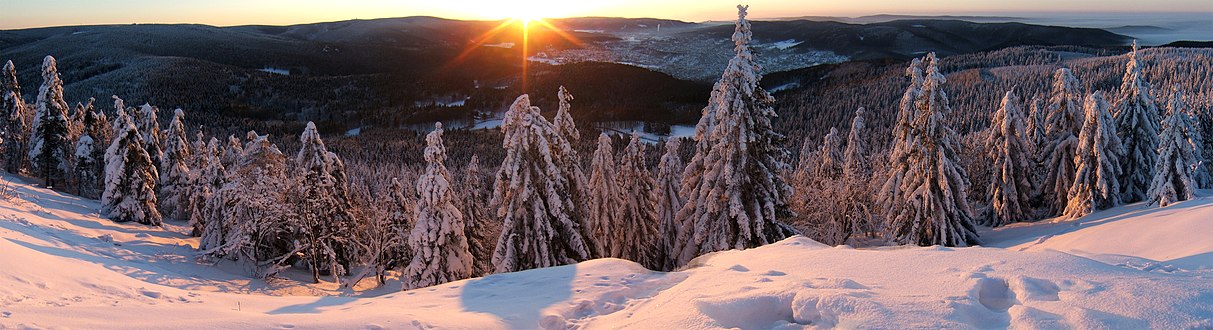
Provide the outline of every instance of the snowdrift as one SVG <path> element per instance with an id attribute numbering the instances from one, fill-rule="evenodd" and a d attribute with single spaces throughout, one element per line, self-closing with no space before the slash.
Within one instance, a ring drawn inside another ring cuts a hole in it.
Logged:
<path id="1" fill-rule="evenodd" d="M 1054 250 L 1087 257 L 1113 264 L 1133 264 L 1139 267 L 1157 267 L 1171 271 L 1213 269 L 1213 198 L 1205 198 L 1183 202 L 1164 208 L 1146 206 L 1141 203 L 1124 206 L 1094 213 L 1080 219 L 1067 221 L 1046 221 L 1038 223 L 1019 223 L 981 234 L 991 245 L 1018 251 L 1043 251 Z M 1213 191 L 1205 191 L 1204 196 L 1213 195 Z"/>
<path id="2" fill-rule="evenodd" d="M 96 217 L 97 203 L 17 183 L 0 202 L 0 328 L 431 328 L 635 328 L 658 329 L 728 328 L 1159 328 L 1176 329 L 1213 327 L 1213 200 L 1203 199 L 1161 209 L 1132 205 L 1103 212 L 1072 222 L 1022 224 L 983 233 L 989 247 L 960 248 L 918 247 L 859 249 L 826 246 L 799 236 L 752 250 L 719 252 L 699 258 L 684 271 L 666 273 L 647 271 L 633 262 L 604 258 L 567 266 L 493 275 L 400 293 L 398 281 L 379 289 L 344 289 L 286 281 L 249 280 L 238 268 L 201 264 L 192 258 L 196 240 L 181 234 L 186 228 L 170 224 L 165 229 L 115 223 Z"/>

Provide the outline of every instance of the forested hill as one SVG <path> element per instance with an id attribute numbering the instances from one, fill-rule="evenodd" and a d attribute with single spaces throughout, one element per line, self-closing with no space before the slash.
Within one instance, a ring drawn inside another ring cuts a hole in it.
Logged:
<path id="1" fill-rule="evenodd" d="M 807 20 L 758 22 L 754 23 L 754 34 L 764 40 L 786 40 L 791 39 L 804 42 L 795 47 L 813 48 L 833 51 L 852 59 L 909 58 L 932 51 L 941 56 L 946 56 L 1027 45 L 1053 46 L 1062 45 L 1075 45 L 1097 47 L 1121 46 L 1128 42 L 1128 37 L 1100 29 L 1034 25 L 1021 23 L 979 23 L 950 19 L 904 19 L 866 24 L 851 24 L 832 21 L 813 21 Z M 726 38 L 732 31 L 731 25 L 714 27 L 702 30 L 705 38 Z"/>
<path id="2" fill-rule="evenodd" d="M 372 124 L 386 126 L 471 117 L 476 112 L 503 111 L 513 97 L 524 92 L 552 93 L 551 85 L 580 85 L 578 118 L 692 122 L 730 53 L 728 37 L 733 26 L 651 19 L 587 18 L 552 20 L 552 24 L 574 38 L 574 42 L 537 29 L 532 35 L 532 84 L 523 88 L 519 28 L 507 26 L 501 33 L 488 33 L 503 22 L 447 20 L 428 16 L 276 26 L 221 27 L 180 24 L 154 24 L 58 27 L 0 31 L 0 59 L 14 60 L 20 82 L 26 91 L 37 90 L 40 59 L 47 54 L 56 56 L 63 71 L 68 103 L 85 102 L 91 97 L 103 100 L 115 94 L 135 103 L 188 109 L 196 120 L 236 127 L 258 127 L 267 131 L 297 131 L 299 120 L 316 120 L 323 132 L 332 133 Z M 854 59 L 888 58 L 905 59 L 933 50 L 947 56 L 1010 46 L 1066 44 L 1099 47 L 1126 44 L 1126 37 L 1101 30 L 1014 24 L 991 24 L 946 20 L 915 20 L 865 24 L 801 21 L 756 22 L 754 27 L 759 60 L 768 73 Z M 636 86 L 624 98 L 612 93 L 584 91 L 605 86 Z M 623 63 L 586 66 L 547 66 L 542 63 L 572 63 L 585 61 Z M 278 127 L 277 119 L 297 124 Z"/>

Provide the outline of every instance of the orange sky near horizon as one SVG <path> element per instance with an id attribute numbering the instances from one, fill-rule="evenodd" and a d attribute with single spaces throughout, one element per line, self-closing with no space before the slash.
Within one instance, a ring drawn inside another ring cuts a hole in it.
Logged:
<path id="1" fill-rule="evenodd" d="M 256 24 L 279 25 L 358 19 L 415 16 L 433 16 L 456 19 L 491 20 L 522 17 L 535 18 L 551 18 L 591 16 L 670 18 L 687 21 L 728 20 L 735 18 L 735 0 L 623 0 L 597 1 L 555 0 L 451 0 L 429 1 L 373 0 L 214 0 L 188 1 L 140 0 L 51 0 L 35 1 L 0 1 L 0 29 L 72 25 L 148 23 L 196 23 L 220 26 Z M 950 0 L 862 0 L 840 1 L 818 0 L 749 0 L 751 16 L 756 19 L 807 16 L 857 16 L 879 14 L 953 15 L 1046 12 L 1213 12 L 1213 0 L 1174 0 L 1152 1 L 1118 0 L 1023 0 L 1017 1 L 993 0 L 973 0 L 961 2 Z"/>

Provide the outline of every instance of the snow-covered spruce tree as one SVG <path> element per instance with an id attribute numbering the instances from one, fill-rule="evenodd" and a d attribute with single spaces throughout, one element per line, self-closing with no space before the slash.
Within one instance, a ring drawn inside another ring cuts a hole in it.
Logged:
<path id="1" fill-rule="evenodd" d="M 892 145 L 902 145 L 909 138 L 912 131 L 911 125 L 916 111 L 916 101 L 922 97 L 924 80 L 923 64 L 923 60 L 919 58 L 914 58 L 911 61 L 904 74 L 910 78 L 910 83 L 899 102 L 899 108 L 897 119 L 892 128 Z M 890 157 L 895 156 L 890 153 Z"/>
<path id="2" fill-rule="evenodd" d="M 51 56 L 46 56 L 43 62 L 42 72 L 43 80 L 35 106 L 35 112 L 32 135 L 29 140 L 29 156 L 33 169 L 38 176 L 44 178 L 46 187 L 52 187 L 63 179 L 66 172 L 71 170 L 70 162 L 72 142 L 69 138 L 67 115 L 68 106 L 64 99 L 63 92 L 63 84 L 56 67 L 56 60 Z"/>
<path id="3" fill-rule="evenodd" d="M 81 197 L 90 198 L 99 198 L 102 190 L 97 188 L 103 188 L 104 176 L 98 176 L 98 169 L 104 169 L 104 158 L 98 158 L 94 157 L 96 149 L 101 149 L 101 145 L 95 142 L 91 136 L 86 134 L 80 136 L 76 141 L 74 158 L 75 162 L 72 174 L 78 181 L 78 193 Z"/>
<path id="4" fill-rule="evenodd" d="M 1045 158 L 1041 155 L 1041 151 L 1047 143 L 1046 130 L 1045 126 L 1047 113 L 1045 111 L 1042 101 L 1035 97 L 1030 100 L 1030 107 L 1028 115 L 1026 119 L 1026 128 L 1027 132 L 1023 135 L 1032 152 L 1032 157 L 1031 161 L 1035 163 L 1033 168 L 1038 168 Z M 1043 175 L 1035 175 L 1033 182 L 1040 182 L 1036 179 L 1043 178 Z"/>
<path id="5" fill-rule="evenodd" d="M 406 210 L 403 185 L 398 178 L 392 178 L 383 199 L 375 201 L 384 207 L 384 211 L 373 214 L 367 228 L 358 234 L 354 242 L 362 255 L 361 262 L 369 268 L 364 273 L 370 272 L 375 274 L 379 285 L 387 283 L 387 273 L 389 269 L 398 268 L 402 264 L 407 265 L 412 259 L 407 243 L 412 227 L 412 213 L 416 210 L 410 205 Z M 356 281 L 348 285 L 357 285 Z"/>
<path id="6" fill-rule="evenodd" d="M 900 203 L 903 198 L 901 190 L 902 182 L 910 164 L 907 160 L 909 150 L 899 147 L 910 143 L 911 133 L 916 132 L 912 126 L 917 110 L 917 100 L 921 98 L 924 78 L 923 73 L 923 61 L 919 58 L 913 58 L 904 73 L 909 79 L 909 85 L 900 100 L 896 121 L 891 128 L 892 147 L 887 152 L 888 160 L 883 167 L 885 172 L 880 176 L 886 179 L 877 189 L 877 203 L 887 209 L 879 213 L 886 217 L 890 210 L 888 208 L 896 203 Z M 886 223 L 886 227 L 891 224 Z"/>
<path id="7" fill-rule="evenodd" d="M 76 154 L 75 147 L 82 132 L 82 115 L 85 111 L 85 105 L 78 101 L 73 110 L 67 113 L 66 121 L 67 133 L 64 140 L 68 146 L 67 150 L 71 152 L 66 158 L 67 163 L 62 165 L 63 178 L 58 184 L 63 191 L 72 191 L 67 188 L 76 188 L 76 192 L 79 196 L 79 178 L 75 176 L 76 162 L 75 156 Z M 90 107 L 92 105 L 90 100 Z"/>
<path id="8" fill-rule="evenodd" d="M 27 109 L 21 94 L 20 86 L 17 80 L 15 68 L 11 61 L 7 61 L 0 73 L 0 115 L 5 120 L 3 129 L 5 130 L 3 145 L 5 164 L 5 169 L 11 173 L 18 173 L 25 168 L 28 151 L 28 146 L 27 142 L 31 132 L 26 113 Z"/>
<path id="9" fill-rule="evenodd" d="M 842 141 L 836 128 L 831 127 L 829 132 L 824 138 L 817 155 L 816 177 L 823 178 L 836 179 L 840 177 L 842 173 L 843 157 L 844 150 L 842 145 Z"/>
<path id="10" fill-rule="evenodd" d="M 676 221 L 676 214 L 684 203 L 679 191 L 682 180 L 682 172 L 685 167 L 679 153 L 681 139 L 676 138 L 665 141 L 665 152 L 660 160 L 657 171 L 657 177 L 654 190 L 654 199 L 656 204 L 659 238 L 657 239 L 658 249 L 657 257 L 661 262 L 659 270 L 671 271 L 677 267 L 677 260 L 675 254 L 675 247 L 679 233 L 684 226 Z"/>
<path id="11" fill-rule="evenodd" d="M 490 205 L 503 222 L 503 231 L 497 242 L 492 259 L 496 272 L 500 273 L 575 263 L 590 258 L 591 244 L 586 241 L 582 224 L 573 217 L 575 205 L 571 197 L 574 184 L 558 166 L 567 155 L 553 145 L 564 141 L 556 132 L 555 127 L 541 116 L 539 108 L 531 106 L 529 97 L 525 94 L 516 99 L 505 116 L 502 126 L 505 155 L 496 177 Z"/>
<path id="12" fill-rule="evenodd" d="M 559 135 L 571 143 L 577 143 L 580 139 L 580 132 L 578 131 L 570 113 L 571 107 L 570 101 L 574 99 L 572 95 L 563 85 L 559 87 L 557 96 L 559 101 L 557 113 L 553 119 L 553 123 Z"/>
<path id="13" fill-rule="evenodd" d="M 558 91 L 559 107 L 552 124 L 556 133 L 556 138 L 552 139 L 550 147 L 560 155 L 556 163 L 559 169 L 572 187 L 569 191 L 570 197 L 573 203 L 568 209 L 572 218 L 580 222 L 582 228 L 588 231 L 591 227 L 591 217 L 588 209 L 591 190 L 588 182 L 588 178 L 582 168 L 581 157 L 573 146 L 580 141 L 580 133 L 577 128 L 570 113 L 573 96 L 562 85 Z M 590 248 L 591 258 L 605 256 L 606 251 L 600 251 L 595 242 L 599 239 L 608 239 L 605 237 L 585 236 L 582 238 L 591 243 Z"/>
<path id="14" fill-rule="evenodd" d="M 158 191 L 159 206 L 161 213 L 172 219 L 188 220 L 192 211 L 189 207 L 189 190 L 191 174 L 190 164 L 192 157 L 183 122 L 184 112 L 180 109 L 176 109 L 172 120 L 165 134 L 165 150 L 161 164 Z"/>
<path id="15" fill-rule="evenodd" d="M 195 170 L 200 170 L 205 167 L 209 160 L 210 155 L 206 154 L 207 146 L 207 141 L 204 134 L 201 129 L 195 131 L 194 140 L 190 143 L 191 155 L 188 161 L 189 167 Z M 194 177 L 192 170 L 190 178 Z"/>
<path id="16" fill-rule="evenodd" d="M 199 255 L 209 258 L 228 258 L 241 263 L 259 278 L 267 278 L 298 261 L 299 256 L 308 246 L 295 240 L 300 229 L 291 224 L 297 218 L 285 193 L 291 186 L 286 174 L 286 157 L 277 147 L 268 141 L 268 136 L 256 136 L 247 146 L 243 155 L 230 170 L 232 180 L 213 195 L 201 211 L 205 219 L 205 228 L 199 242 Z"/>
<path id="17" fill-rule="evenodd" d="M 153 162 L 158 169 L 163 168 L 162 164 L 164 156 L 163 145 L 162 141 L 164 140 L 158 119 L 159 109 L 146 103 L 139 107 L 134 114 L 133 118 L 146 144 L 145 148 L 151 157 Z"/>
<path id="18" fill-rule="evenodd" d="M 1157 156 L 1160 118 L 1156 105 L 1150 94 L 1150 85 L 1142 78 L 1142 69 L 1137 54 L 1137 45 L 1135 40 L 1119 92 L 1119 97 L 1115 104 L 1114 116 L 1118 135 L 1124 147 L 1125 155 L 1121 160 L 1121 172 L 1119 177 L 1121 198 L 1124 202 L 1131 203 L 1143 200 L 1150 185 Z"/>
<path id="19" fill-rule="evenodd" d="M 1213 188 L 1213 109 L 1207 109 L 1200 111 L 1193 107 L 1189 110 L 1192 117 L 1196 122 L 1194 125 L 1198 133 L 1192 143 L 1196 146 L 1196 150 L 1200 151 L 1201 166 L 1198 166 L 1197 173 L 1197 183 L 1200 188 L 1205 189 Z M 1177 97 L 1182 95 L 1175 93 Z"/>
<path id="20" fill-rule="evenodd" d="M 76 143 L 76 152 L 73 176 L 78 180 L 78 192 L 82 197 L 95 199 L 100 198 L 105 188 L 104 182 L 105 176 L 105 153 L 111 137 L 110 125 L 104 113 L 90 108 L 83 117 L 82 132 Z"/>
<path id="21" fill-rule="evenodd" d="M 622 203 L 617 174 L 614 151 L 611 138 L 603 132 L 598 139 L 597 148 L 593 155 L 591 163 L 591 173 L 587 187 L 592 187 L 588 192 L 588 209 L 586 222 L 589 226 L 588 231 L 595 239 L 591 240 L 596 251 L 590 252 L 599 257 L 621 257 L 614 254 L 617 245 L 622 243 L 617 241 L 620 215 Z"/>
<path id="22" fill-rule="evenodd" d="M 353 208 L 350 194 L 348 173 L 344 162 L 336 153 L 329 151 L 326 156 L 331 164 L 331 170 L 330 174 L 334 179 L 334 183 L 333 187 L 334 191 L 333 195 L 340 205 L 344 206 L 347 210 Z"/>
<path id="23" fill-rule="evenodd" d="M 1076 170 L 1074 160 L 1078 142 L 1077 138 L 1083 123 L 1082 97 L 1078 82 L 1069 69 L 1061 68 L 1054 73 L 1054 80 L 1046 108 L 1047 113 L 1045 126 L 1047 142 L 1040 152 L 1045 155 L 1043 167 L 1046 174 L 1041 186 L 1043 207 L 1053 214 L 1060 215 L 1068 204 L 1069 189 L 1074 183 Z"/>
<path id="24" fill-rule="evenodd" d="M 394 199 L 395 194 L 391 192 L 399 188 L 401 184 L 397 178 L 393 178 L 387 194 L 382 194 L 386 199 L 375 201 L 387 206 L 382 212 L 373 213 L 367 226 L 358 233 L 354 242 L 358 248 L 358 252 L 362 255 L 361 262 L 368 267 L 363 270 L 363 274 L 370 273 L 374 274 L 379 285 L 387 284 L 387 271 L 402 262 L 407 262 L 411 260 L 403 260 L 399 256 L 402 251 L 407 250 L 403 246 L 411 228 L 401 228 L 395 224 L 398 214 L 405 213 L 395 207 L 401 204 Z M 357 281 L 346 285 L 356 285 Z"/>
<path id="25" fill-rule="evenodd" d="M 1023 135 L 1031 152 L 1029 161 L 1031 168 L 1030 183 L 1033 189 L 1030 201 L 1028 205 L 1035 216 L 1040 216 L 1039 209 L 1044 203 L 1042 191 L 1047 172 L 1044 165 L 1047 160 L 1048 155 L 1044 153 L 1048 141 L 1045 124 L 1047 115 L 1043 101 L 1040 96 L 1035 96 L 1029 102 L 1030 109 L 1026 121 L 1026 131 Z"/>
<path id="26" fill-rule="evenodd" d="M 990 133 L 987 142 L 987 148 L 992 167 L 991 171 L 992 175 L 988 192 L 990 205 L 982 219 L 983 223 L 992 227 L 996 227 L 1015 222 L 1030 220 L 1030 203 L 1032 196 L 1031 178 L 1033 169 L 1030 159 L 1032 159 L 1031 150 L 1023 135 L 1025 133 L 1022 113 L 1018 97 L 1011 91 L 1007 91 L 997 112 L 993 115 Z"/>
<path id="27" fill-rule="evenodd" d="M 340 276 L 345 274 L 350 268 L 350 229 L 354 221 L 345 180 L 343 170 L 344 166 L 336 156 L 328 151 L 313 122 L 309 122 L 300 136 L 301 146 L 294 163 L 298 190 L 291 197 L 298 200 L 294 203 L 300 232 L 298 240 L 307 247 L 304 251 L 306 261 L 312 271 L 313 281 L 318 283 L 323 272 L 333 276 L 335 282 L 340 283 Z"/>
<path id="28" fill-rule="evenodd" d="M 244 149 L 250 149 L 255 142 L 262 135 L 260 135 L 256 132 L 253 130 L 249 130 L 251 131 L 246 132 L 246 140 L 248 140 L 249 141 L 244 144 Z"/>
<path id="29" fill-rule="evenodd" d="M 124 100 L 116 95 L 112 95 L 114 111 L 114 117 L 110 124 L 110 129 L 111 135 L 116 135 L 120 131 L 124 129 L 125 117 L 129 117 L 129 113 L 125 105 Z M 132 107 L 131 111 L 134 111 Z M 133 121 L 133 118 L 129 118 Z"/>
<path id="30" fill-rule="evenodd" d="M 872 168 L 867 158 L 863 135 L 867 129 L 864 121 L 865 109 L 861 107 L 855 111 L 843 156 L 841 185 L 845 190 L 845 210 L 841 217 L 847 221 L 839 227 L 843 230 L 840 240 L 845 243 L 853 235 L 868 233 L 874 233 L 879 229 L 871 210 L 873 190 L 871 186 Z"/>
<path id="31" fill-rule="evenodd" d="M 679 191 L 683 204 L 675 206 L 675 221 L 680 227 L 673 243 L 673 249 L 669 251 L 673 264 L 672 269 L 682 265 L 680 252 L 691 238 L 688 232 L 692 230 L 689 217 L 679 215 L 688 202 L 691 187 L 700 186 L 705 168 L 705 157 L 714 145 L 711 141 L 712 133 L 718 121 L 716 113 L 721 107 L 729 106 L 727 98 L 736 98 L 737 91 L 730 92 L 731 85 L 726 87 L 723 74 L 722 79 L 715 82 L 708 106 L 701 110 L 701 115 L 695 127 L 695 133 L 691 140 L 695 141 L 692 159 L 683 168 L 680 178 Z M 813 149 L 807 138 L 800 150 L 798 166 L 796 166 L 793 180 L 798 182 L 806 180 L 811 176 L 810 164 L 815 164 L 811 155 Z M 737 38 L 751 38 L 739 34 L 742 22 L 738 21 L 734 34 L 731 39 L 735 42 L 735 58 L 729 62 L 732 68 L 732 61 L 738 61 L 737 53 L 741 53 L 741 46 Z M 748 41 L 746 41 L 745 51 L 749 54 Z M 755 66 L 751 55 L 747 55 L 751 58 L 747 61 Z M 746 68 L 737 68 L 752 72 L 757 70 Z M 756 75 L 753 83 L 758 84 Z M 747 32 L 749 22 L 745 22 Z M 738 71 L 732 75 L 742 75 Z"/>
<path id="32" fill-rule="evenodd" d="M 857 189 L 843 178 L 845 152 L 837 129 L 832 127 L 820 143 L 818 149 L 808 154 L 808 161 L 802 160 L 792 182 L 794 190 L 791 200 L 793 209 L 797 215 L 798 225 L 808 228 L 811 236 L 815 239 L 826 244 L 843 244 L 855 229 L 857 224 L 847 212 L 847 208 L 854 205 L 850 195 L 854 192 L 862 192 L 866 187 Z"/>
<path id="33" fill-rule="evenodd" d="M 473 272 L 473 257 L 469 251 L 462 214 L 456 205 L 450 184 L 450 177 L 445 166 L 446 151 L 442 141 L 442 123 L 435 123 L 435 130 L 426 136 L 427 146 L 423 153 L 428 167 L 417 183 L 418 201 L 415 211 L 416 224 L 409 237 L 408 243 L 414 254 L 404 273 L 405 279 L 405 289 L 421 288 L 463 279 L 471 277 Z"/>
<path id="34" fill-rule="evenodd" d="M 713 118 L 700 121 L 696 129 L 696 152 L 684 173 L 681 194 L 687 200 L 677 215 L 677 222 L 687 224 L 677 249 L 678 265 L 684 265 L 699 255 L 716 251 L 751 248 L 775 242 L 795 234 L 794 230 L 780 221 L 791 215 L 786 199 L 791 195 L 791 188 L 779 174 L 787 169 L 787 151 L 781 148 L 783 137 L 772 129 L 771 120 L 777 115 L 772 107 L 775 99 L 760 86 L 759 68 L 750 49 L 751 34 L 749 21 L 745 19 L 747 7 L 738 5 L 739 17 L 732 39 L 735 44 L 735 53 L 715 87 L 703 114 Z"/>
<path id="35" fill-rule="evenodd" d="M 1120 174 L 1120 161 L 1124 154 L 1123 148 L 1117 135 L 1115 123 L 1109 111 L 1109 106 L 1100 92 L 1096 91 L 1086 99 L 1084 106 L 1085 118 L 1078 139 L 1074 163 L 1077 170 L 1074 182 L 1069 190 L 1068 203 L 1063 213 L 1063 217 L 1071 219 L 1079 218 L 1094 211 L 1106 209 L 1120 204 L 1119 182 L 1117 178 Z"/>
<path id="36" fill-rule="evenodd" d="M 795 167 L 792 172 L 791 182 L 797 187 L 802 187 L 817 178 L 817 166 L 819 163 L 818 145 L 813 142 L 812 139 L 805 139 L 800 148 L 798 160 Z"/>
<path id="37" fill-rule="evenodd" d="M 1197 171 L 1201 169 L 1202 156 L 1198 145 L 1192 143 L 1198 140 L 1199 133 L 1193 124 L 1193 119 L 1182 100 L 1182 94 L 1176 86 L 1167 107 L 1169 114 L 1163 125 L 1163 129 L 1161 133 L 1158 159 L 1154 172 L 1151 185 L 1147 195 L 1150 205 L 1157 205 L 1164 207 L 1175 202 L 1188 200 L 1194 198 L 1197 187 Z"/>
<path id="38" fill-rule="evenodd" d="M 391 201 L 388 219 L 391 227 L 399 236 L 396 242 L 390 242 L 394 244 L 392 249 L 388 249 L 390 257 L 384 261 L 388 265 L 406 264 L 412 260 L 412 250 L 408 247 L 407 240 L 415 223 L 414 213 L 416 206 L 416 201 L 412 192 L 406 193 L 406 188 L 402 182 L 397 178 L 392 178 L 389 189 L 389 197 Z"/>
<path id="39" fill-rule="evenodd" d="M 1199 165 L 1196 165 L 1196 183 L 1198 188 L 1203 189 L 1208 189 L 1213 188 L 1213 161 L 1209 158 L 1213 156 L 1213 142 L 1209 142 L 1206 131 L 1213 127 L 1213 118 L 1204 119 L 1196 109 L 1189 108 L 1190 117 L 1195 121 L 1194 125 L 1195 133 L 1192 143 L 1199 154 Z"/>
<path id="40" fill-rule="evenodd" d="M 72 112 L 70 112 L 67 118 L 68 135 L 68 140 L 74 142 L 83 134 L 83 127 L 84 129 L 83 121 L 85 114 L 90 111 L 94 110 L 94 99 L 90 98 L 87 105 L 78 102 Z"/>
<path id="41" fill-rule="evenodd" d="M 199 173 L 205 169 L 209 164 L 210 158 L 206 137 L 200 126 L 199 130 L 195 131 L 194 138 L 190 144 L 191 155 L 187 161 L 188 166 L 191 170 L 187 181 L 187 185 L 188 194 L 193 194 L 200 180 Z M 196 210 L 192 195 L 187 200 L 183 201 L 191 211 Z M 192 219 L 192 211 L 191 214 L 187 219 Z"/>
<path id="42" fill-rule="evenodd" d="M 924 61 L 927 66 L 920 90 L 910 109 L 913 113 L 905 117 L 908 121 L 906 138 L 895 145 L 890 153 L 890 164 L 892 171 L 881 196 L 890 226 L 890 236 L 902 244 L 960 246 L 965 246 L 979 243 L 967 198 L 969 183 L 965 172 L 958 162 L 956 134 L 944 124 L 944 117 L 951 113 L 946 94 L 942 89 L 945 78 L 938 70 L 938 61 L 933 53 L 929 53 Z"/>
<path id="43" fill-rule="evenodd" d="M 971 201 L 987 201 L 989 197 L 988 188 L 992 185 L 993 170 L 990 166 L 988 156 L 993 152 L 988 147 L 987 143 L 993 130 L 987 128 L 970 132 L 966 134 L 958 134 L 958 155 L 957 160 L 965 172 L 968 179 L 969 186 L 967 199 Z M 973 213 L 975 217 L 979 217 L 981 213 Z M 981 221 L 976 218 L 975 221 Z"/>
<path id="44" fill-rule="evenodd" d="M 226 171 L 220 160 L 221 154 L 219 142 L 216 138 L 211 138 L 209 143 L 203 143 L 200 148 L 194 150 L 196 170 L 191 171 L 191 180 L 190 191 L 188 195 L 190 212 L 189 223 L 192 228 L 191 235 L 197 237 L 201 236 L 206 227 L 206 219 L 202 210 L 206 207 L 207 203 L 214 194 L 224 187 L 227 182 Z"/>
<path id="45" fill-rule="evenodd" d="M 157 201 L 155 193 L 157 170 L 151 163 L 150 158 L 143 148 L 144 144 L 136 127 L 129 117 L 122 117 L 124 128 L 117 135 L 106 151 L 105 160 L 106 173 L 105 178 L 105 189 L 102 195 L 101 214 L 112 220 L 119 222 L 132 221 L 147 225 L 160 226 L 163 219 L 156 207 Z"/>
<path id="46" fill-rule="evenodd" d="M 92 137 L 98 145 L 107 146 L 112 141 L 114 133 L 109 119 L 105 112 L 93 109 L 84 116 L 84 129 L 83 133 Z M 104 149 L 98 152 L 100 158 L 104 158 Z"/>
<path id="47" fill-rule="evenodd" d="M 867 158 L 867 149 L 862 134 L 865 134 L 866 128 L 864 116 L 866 112 L 865 108 L 860 107 L 855 111 L 850 130 L 848 134 L 846 147 L 843 152 L 842 169 L 844 178 L 859 179 L 866 179 L 871 173 L 871 166 Z"/>
<path id="48" fill-rule="evenodd" d="M 223 153 L 221 159 L 221 163 L 226 169 L 234 169 L 243 157 L 244 157 L 245 151 L 240 139 L 233 134 L 228 137 L 227 142 L 227 146 L 223 149 Z"/>
<path id="49" fill-rule="evenodd" d="M 660 264 L 657 242 L 659 238 L 656 205 L 652 201 L 655 185 L 654 179 L 645 164 L 645 145 L 638 134 L 633 134 L 628 144 L 623 151 L 617 172 L 617 177 L 620 206 L 619 218 L 615 219 L 615 245 L 611 255 L 636 262 L 650 269 L 660 270 L 664 266 Z"/>
<path id="50" fill-rule="evenodd" d="M 500 231 L 499 226 L 489 219 L 485 206 L 487 202 L 485 195 L 485 184 L 477 156 L 473 155 L 470 161 L 464 168 L 460 182 L 460 208 L 463 215 L 465 227 L 464 232 L 468 242 L 469 251 L 473 257 L 473 276 L 482 276 L 491 274 L 493 270 L 491 261 L 493 245 L 489 238 L 496 238 Z"/>

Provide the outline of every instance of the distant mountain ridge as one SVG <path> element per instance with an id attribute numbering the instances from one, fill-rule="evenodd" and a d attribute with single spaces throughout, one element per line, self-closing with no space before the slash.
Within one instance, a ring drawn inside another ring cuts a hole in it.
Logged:
<path id="1" fill-rule="evenodd" d="M 1051 46 L 1060 45 L 1073 45 L 1093 47 L 1121 46 L 1130 41 L 1129 37 L 1099 29 L 1046 26 L 1021 23 L 977 23 L 961 20 L 915 19 L 900 19 L 880 23 L 858 24 L 810 21 L 806 20 L 759 22 L 754 22 L 754 33 L 757 39 L 777 40 L 793 38 L 804 41 L 804 46 L 830 50 L 853 58 L 910 57 L 933 51 L 943 56 L 1027 45 Z M 728 33 L 723 26 L 705 29 L 712 36 L 718 36 Z"/>
<path id="2" fill-rule="evenodd" d="M 568 41 L 550 34 L 532 34 L 530 60 L 511 46 L 522 44 L 518 33 L 486 34 L 503 21 L 466 21 L 429 17 L 404 17 L 277 26 L 255 25 L 220 27 L 192 24 L 157 24 L 70 26 L 0 31 L 0 60 L 13 59 L 27 97 L 33 97 L 41 80 L 37 69 L 45 55 L 57 56 L 70 102 L 105 99 L 116 93 L 134 102 L 185 108 L 223 120 L 264 119 L 329 121 L 336 127 L 359 125 L 370 112 L 407 121 L 417 113 L 414 104 L 429 104 L 432 99 L 467 98 L 460 111 L 432 111 L 416 120 L 468 115 L 469 111 L 498 111 L 507 106 L 511 95 L 555 92 L 534 90 L 529 87 L 565 84 L 577 86 L 670 86 L 681 95 L 705 94 L 730 57 L 732 24 L 704 24 L 652 18 L 581 17 L 548 21 L 578 40 Z M 863 24 L 801 20 L 753 22 L 755 48 L 766 73 L 858 59 L 908 59 L 932 50 L 943 56 L 1025 45 L 1074 45 L 1090 47 L 1122 46 L 1130 39 L 1104 30 L 1007 23 L 976 23 L 959 20 L 916 19 Z M 702 107 L 680 95 L 675 102 L 657 102 L 668 97 L 662 89 L 643 89 L 633 98 L 620 99 L 595 91 L 577 102 L 585 109 L 614 119 L 682 118 L 685 111 Z M 532 62 L 534 85 L 522 87 L 522 63 Z M 610 62 L 614 65 L 573 68 L 547 65 L 582 62 Z M 645 68 L 660 73 L 639 75 L 623 65 Z M 614 76 L 635 81 L 603 83 Z M 567 74 L 593 68 L 595 75 Z M 558 77 L 567 81 L 546 81 Z"/>
<path id="3" fill-rule="evenodd" d="M 771 20 L 800 20 L 823 21 L 830 21 L 855 24 L 864 24 L 886 22 L 900 20 L 961 20 L 979 23 L 1004 22 L 1020 21 L 1026 19 L 1022 17 L 1008 16 L 954 15 L 910 15 L 888 14 L 877 14 L 855 17 L 833 16 L 808 16 L 786 17 L 775 18 Z"/>
<path id="4" fill-rule="evenodd" d="M 1177 41 L 1161 46 L 1164 47 L 1193 48 L 1213 48 L 1213 41 Z"/>

